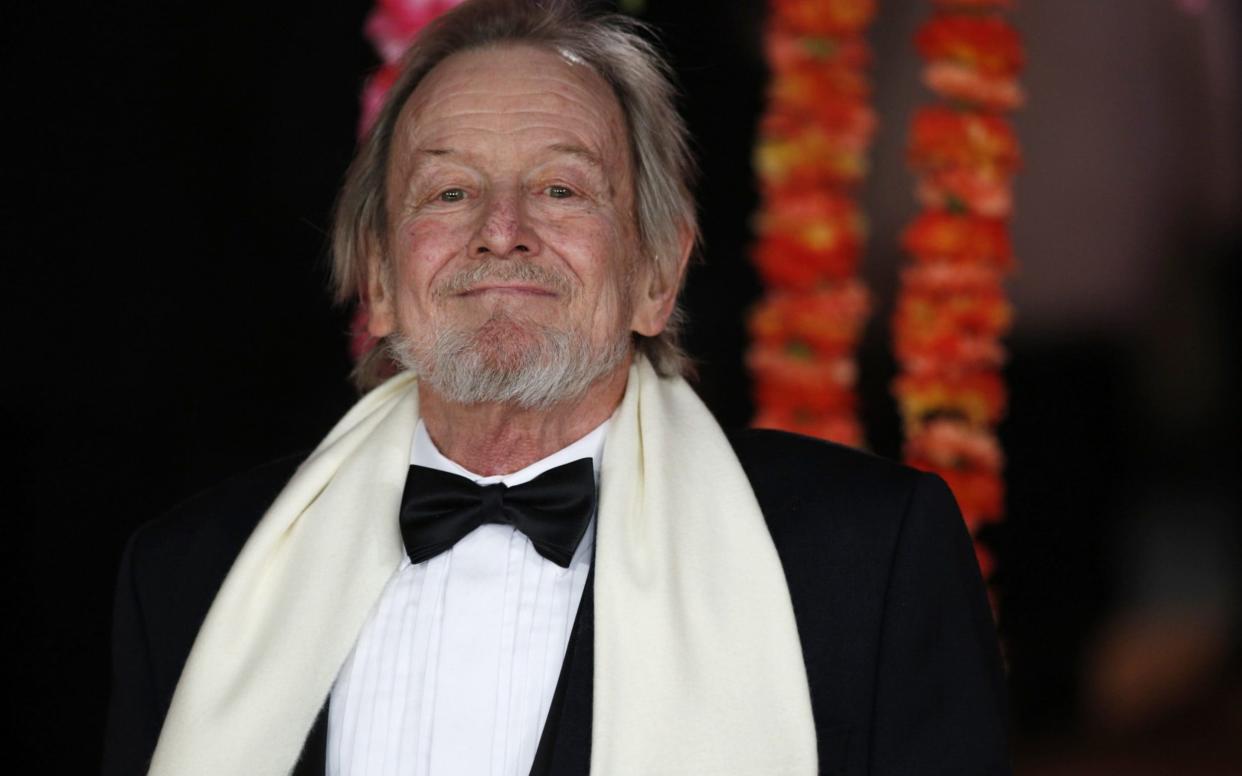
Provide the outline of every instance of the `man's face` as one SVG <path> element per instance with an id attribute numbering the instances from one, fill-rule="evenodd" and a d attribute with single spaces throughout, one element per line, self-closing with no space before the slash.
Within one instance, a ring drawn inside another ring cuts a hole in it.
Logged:
<path id="1" fill-rule="evenodd" d="M 389 275 L 370 282 L 373 336 L 398 335 L 403 358 L 443 393 L 446 380 L 495 383 L 529 378 L 531 368 L 546 376 L 590 367 L 595 370 L 561 392 L 582 391 L 584 382 L 623 367 L 632 331 L 654 335 L 663 325 L 658 303 L 639 291 L 648 283 L 636 236 L 628 141 L 623 116 L 610 87 L 591 70 L 542 49 L 517 45 L 458 53 L 441 63 L 424 79 L 404 107 L 396 130 L 387 183 Z M 493 394 L 465 392 L 465 400 L 497 400 Z"/>

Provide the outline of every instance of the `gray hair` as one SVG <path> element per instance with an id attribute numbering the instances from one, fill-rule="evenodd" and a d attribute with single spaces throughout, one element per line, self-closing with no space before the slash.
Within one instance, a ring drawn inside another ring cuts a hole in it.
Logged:
<path id="1" fill-rule="evenodd" d="M 535 45 L 591 67 L 612 87 L 627 123 L 635 196 L 635 221 L 642 257 L 665 283 L 681 282 L 676 276 L 685 238 L 697 244 L 699 236 L 696 209 L 691 187 L 696 171 L 684 123 L 674 104 L 676 94 L 669 65 L 644 35 L 648 27 L 623 15 L 590 13 L 573 0 L 470 0 L 437 18 L 422 31 L 401 60 L 400 71 L 373 126 L 351 163 L 334 211 L 332 230 L 332 281 L 337 302 L 352 302 L 367 286 L 370 256 L 378 256 L 383 271 L 390 260 L 384 243 L 387 227 L 386 176 L 399 115 L 410 95 L 436 65 L 457 52 L 509 43 Z M 663 332 L 653 338 L 635 334 L 636 346 L 663 376 L 690 373 L 692 364 L 679 343 L 684 315 L 678 305 Z M 382 381 L 387 348 L 374 348 L 354 369 L 354 383 L 364 391 Z"/>

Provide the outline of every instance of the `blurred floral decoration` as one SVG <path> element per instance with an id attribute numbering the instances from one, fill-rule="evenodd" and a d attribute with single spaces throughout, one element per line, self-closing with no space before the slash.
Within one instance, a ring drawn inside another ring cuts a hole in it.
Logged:
<path id="1" fill-rule="evenodd" d="M 762 202 L 754 223 L 757 238 L 750 254 L 765 285 L 765 293 L 747 320 L 752 340 L 746 359 L 754 382 L 757 412 L 753 425 L 807 434 L 857 446 L 864 438 L 856 413 L 856 346 L 869 310 L 868 292 L 856 273 L 866 237 L 866 222 L 853 195 L 868 170 L 867 152 L 876 126 L 868 71 L 872 55 L 863 35 L 875 14 L 876 0 L 773 0 L 764 44 L 771 75 L 754 158 Z"/>
<path id="2" fill-rule="evenodd" d="M 1012 179 L 1021 163 L 1017 139 L 1005 115 L 1024 103 L 1017 78 L 1025 60 L 1019 35 L 1002 14 L 1012 6 L 1010 0 L 933 0 L 934 12 L 916 33 L 915 45 L 925 63 L 922 80 L 943 102 L 918 108 L 912 120 L 907 151 L 922 212 L 905 228 L 900 241 L 910 261 L 903 267 L 893 321 L 893 345 L 900 371 L 892 387 L 901 412 L 906 439 L 904 456 L 908 464 L 940 474 L 953 490 L 971 533 L 1003 516 L 1003 454 L 995 432 L 1006 406 L 1006 389 L 1000 372 L 1006 355 L 1000 340 L 1010 326 L 1013 311 L 1001 283 L 1015 262 L 1009 235 Z M 976 553 L 986 578 L 993 564 L 985 548 L 976 541 Z"/>
<path id="3" fill-rule="evenodd" d="M 377 118 L 387 93 L 395 81 L 399 70 L 398 62 L 420 30 L 442 13 L 459 4 L 463 0 L 379 0 L 365 21 L 364 32 L 381 59 L 381 66 L 367 78 L 362 91 L 358 135 L 360 139 L 365 138 Z M 360 301 L 350 326 L 350 352 L 355 364 L 378 343 L 367 331 L 368 314 L 365 305 Z"/>

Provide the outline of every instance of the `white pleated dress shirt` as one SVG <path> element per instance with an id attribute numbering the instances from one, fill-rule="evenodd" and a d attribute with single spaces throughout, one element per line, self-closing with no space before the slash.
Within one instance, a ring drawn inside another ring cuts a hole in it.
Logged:
<path id="1" fill-rule="evenodd" d="M 462 539 L 451 550 L 416 565 L 404 560 L 387 585 L 335 683 L 330 700 L 327 748 L 327 776 L 528 776 L 552 698 L 591 560 L 596 522 L 594 516 L 568 568 L 563 569 L 540 555 L 523 533 L 505 524 L 485 524 Z M 480 477 L 440 454 L 420 421 L 411 446 L 410 463 L 458 474 L 483 485 L 502 482 L 509 487 L 527 482 L 550 468 L 586 457 L 594 460 L 597 482 L 607 422 L 570 446 L 509 476 Z"/>

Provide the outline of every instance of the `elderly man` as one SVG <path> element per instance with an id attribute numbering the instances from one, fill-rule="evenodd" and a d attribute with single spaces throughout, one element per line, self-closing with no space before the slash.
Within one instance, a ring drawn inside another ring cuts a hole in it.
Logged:
<path id="1" fill-rule="evenodd" d="M 117 597 L 114 688 L 104 771 L 161 774 L 638 774 L 997 773 L 1006 771 L 1001 680 L 991 622 L 968 539 L 947 489 L 936 478 L 821 442 L 769 431 L 725 435 L 679 375 L 685 365 L 670 323 L 696 230 L 685 135 L 661 61 L 629 22 L 585 14 L 569 3 L 477 0 L 448 13 L 421 35 L 350 173 L 338 207 L 334 246 L 338 292 L 367 302 L 370 331 L 406 370 L 381 383 L 374 358 L 358 370 L 367 393 L 308 458 L 274 463 L 187 503 L 134 536 L 123 563 Z"/>

